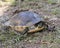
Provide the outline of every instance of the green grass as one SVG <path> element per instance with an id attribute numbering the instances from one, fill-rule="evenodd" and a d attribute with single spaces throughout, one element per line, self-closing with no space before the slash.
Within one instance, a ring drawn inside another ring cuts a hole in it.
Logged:
<path id="1" fill-rule="evenodd" d="M 3 6 L 1 5 L 9 4 L 15 6 L 16 5 L 16 1 L 14 0 L 7 0 L 3 1 L 0 1 L 0 5 Z"/>
<path id="2" fill-rule="evenodd" d="M 59 14 L 60 14 L 60 8 L 54 8 L 53 10 L 52 8 L 52 12 L 51 10 L 52 14 L 56 14 L 54 15 Z"/>
<path id="3" fill-rule="evenodd" d="M 56 4 L 57 2 L 57 0 L 48 0 L 47 2 L 50 4 Z"/>

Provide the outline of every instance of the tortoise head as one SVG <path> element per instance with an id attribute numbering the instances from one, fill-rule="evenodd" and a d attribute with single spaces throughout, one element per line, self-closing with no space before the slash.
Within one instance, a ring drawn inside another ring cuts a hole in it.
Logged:
<path id="1" fill-rule="evenodd" d="M 55 29 L 55 25 L 53 23 L 52 25 L 48 24 L 48 29 L 47 27 L 48 31 L 54 31 Z"/>
<path id="2" fill-rule="evenodd" d="M 55 30 L 55 25 L 54 24 L 50 22 L 41 21 L 38 23 L 34 25 L 37 26 L 40 28 L 44 27 L 43 31 L 44 30 L 53 31 Z"/>
<path id="3" fill-rule="evenodd" d="M 48 22 L 46 23 L 47 27 L 47 30 L 50 31 L 54 31 L 55 30 L 55 26 L 54 23 Z"/>
<path id="4" fill-rule="evenodd" d="M 45 16 L 44 19 L 45 25 L 47 25 L 47 30 L 50 31 L 54 31 L 56 27 L 55 26 L 54 19 L 49 16 Z"/>

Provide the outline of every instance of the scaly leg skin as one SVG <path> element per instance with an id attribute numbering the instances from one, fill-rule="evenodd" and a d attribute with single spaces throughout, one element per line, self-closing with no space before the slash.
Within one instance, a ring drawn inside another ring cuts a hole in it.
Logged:
<path id="1" fill-rule="evenodd" d="M 28 33 L 32 33 L 40 31 L 44 29 L 44 27 L 38 28 L 37 26 L 36 28 L 28 31 Z"/>
<path id="2" fill-rule="evenodd" d="M 45 22 L 42 21 L 34 25 L 37 26 L 39 28 L 45 27 L 44 28 L 43 30 L 47 30 L 48 28 L 48 24 Z"/>
<path id="3" fill-rule="evenodd" d="M 42 22 L 42 21 L 34 25 L 35 27 L 35 29 L 32 29 L 28 31 L 28 33 L 32 33 L 37 32 L 42 30 L 46 30 L 48 27 L 47 23 L 46 25 L 45 22 Z"/>

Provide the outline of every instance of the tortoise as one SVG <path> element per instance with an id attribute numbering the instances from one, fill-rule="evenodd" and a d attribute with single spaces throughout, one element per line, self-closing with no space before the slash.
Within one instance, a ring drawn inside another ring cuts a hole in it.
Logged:
<path id="1" fill-rule="evenodd" d="M 48 26 L 47 22 L 45 22 L 41 15 L 38 14 L 34 12 L 30 11 L 23 11 L 19 12 L 17 16 L 15 16 L 8 21 L 10 22 L 9 25 L 7 25 L 7 30 L 8 28 L 8 27 L 18 32 L 20 32 L 24 34 L 26 33 L 30 33 L 37 32 L 42 30 L 47 29 L 49 28 L 50 30 L 49 25 Z M 8 23 L 7 21 L 6 25 L 7 23 Z M 52 26 L 52 28 L 53 28 L 53 27 Z"/>

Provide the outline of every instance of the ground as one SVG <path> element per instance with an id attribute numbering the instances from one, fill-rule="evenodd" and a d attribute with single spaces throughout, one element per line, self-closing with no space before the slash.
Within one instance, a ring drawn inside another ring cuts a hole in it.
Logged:
<path id="1" fill-rule="evenodd" d="M 44 18 L 48 17 L 48 21 L 52 21 L 55 25 L 56 27 L 56 31 L 50 32 L 52 31 L 49 31 L 45 30 L 47 31 L 38 32 L 33 34 L 29 34 L 26 36 L 27 35 L 22 36 L 18 33 L 14 32 L 13 30 L 11 31 L 4 31 L 3 28 L 1 32 L 0 30 L 0 48 L 60 48 L 60 1 L 58 0 L 52 0 L 54 1 L 50 0 L 25 0 L 20 2 L 15 6 L 16 5 L 13 6 L 12 4 L 12 6 L 8 4 L 9 5 L 2 5 L 0 8 L 0 23 L 1 21 L 0 25 L 3 26 L 3 24 L 7 21 L 5 20 L 10 20 L 10 18 L 11 18 L 17 14 L 18 14 L 19 10 L 22 10 L 20 11 L 24 10 L 28 10 L 33 11 L 41 15 L 42 15 L 43 19 Z"/>

